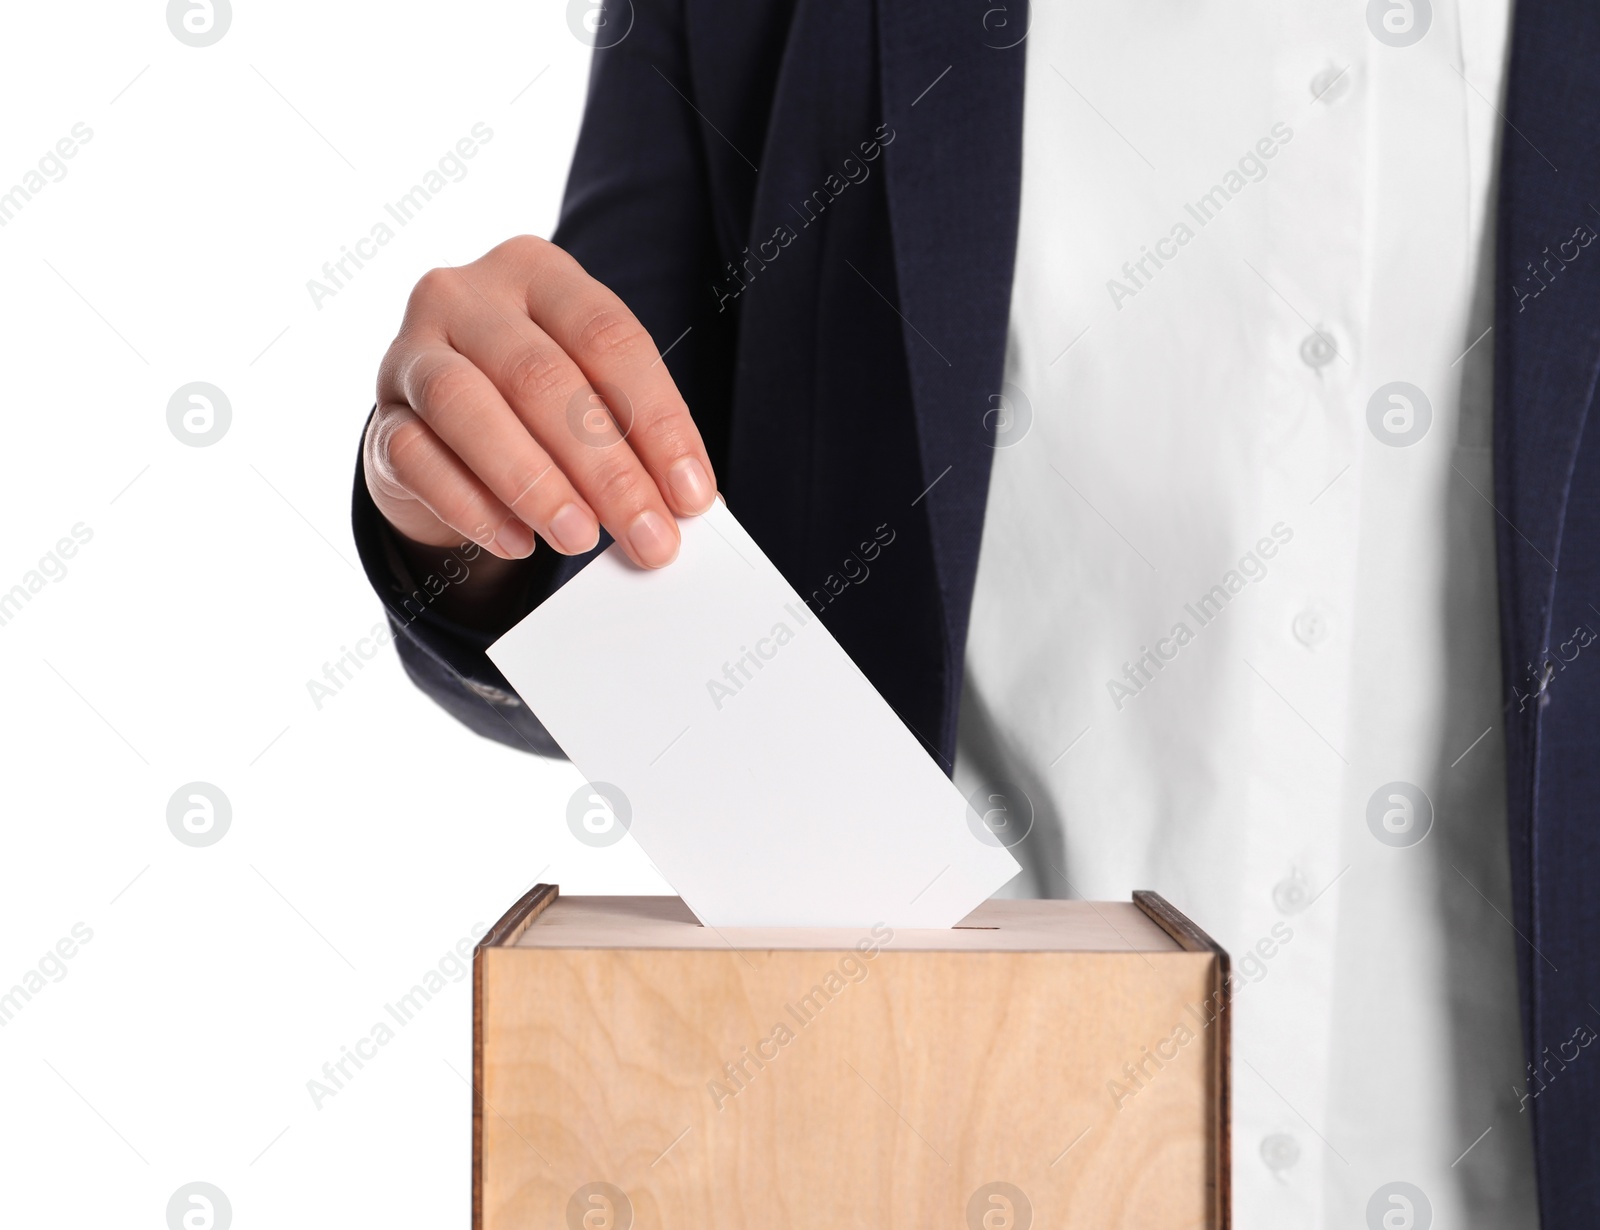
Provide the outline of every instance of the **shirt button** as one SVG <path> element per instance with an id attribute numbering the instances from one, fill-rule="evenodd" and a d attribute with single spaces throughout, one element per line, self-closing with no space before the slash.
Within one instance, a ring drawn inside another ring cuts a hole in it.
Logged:
<path id="1" fill-rule="evenodd" d="M 1292 915 L 1306 908 L 1311 898 L 1310 887 L 1304 876 L 1298 869 L 1293 869 L 1289 877 L 1281 881 L 1274 887 L 1272 895 L 1276 908 L 1285 915 Z"/>
<path id="2" fill-rule="evenodd" d="M 1292 632 L 1296 639 L 1308 648 L 1313 647 L 1325 639 L 1328 632 L 1327 620 L 1320 612 L 1312 608 L 1307 608 L 1296 615 L 1292 622 Z"/>
<path id="3" fill-rule="evenodd" d="M 1305 363 L 1314 369 L 1320 368 L 1333 360 L 1337 353 L 1331 336 L 1323 332 L 1313 332 L 1304 339 L 1300 346 L 1300 356 Z"/>
<path id="4" fill-rule="evenodd" d="M 1274 1133 L 1263 1138 L 1260 1148 L 1260 1154 L 1265 1165 L 1276 1174 L 1292 1168 L 1300 1159 L 1300 1148 L 1296 1139 L 1287 1133 Z"/>
<path id="5" fill-rule="evenodd" d="M 1341 97 L 1347 92 L 1349 84 L 1349 67 L 1342 69 L 1330 65 L 1317 73 L 1310 82 L 1310 90 L 1314 101 L 1330 103 Z"/>

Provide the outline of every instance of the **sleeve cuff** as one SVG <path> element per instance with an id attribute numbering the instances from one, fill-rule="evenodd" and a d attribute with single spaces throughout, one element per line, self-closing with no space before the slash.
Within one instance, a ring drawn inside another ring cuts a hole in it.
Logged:
<path id="1" fill-rule="evenodd" d="M 359 447 L 352 494 L 352 528 L 357 550 L 368 580 L 385 608 L 391 636 L 403 666 L 413 682 L 452 715 L 480 735 L 535 754 L 562 758 L 563 752 L 485 653 L 499 635 L 461 624 L 438 611 L 437 598 L 468 575 L 469 559 L 448 556 L 438 570 L 421 577 L 414 575 L 395 532 L 376 507 L 366 485 Z M 522 589 L 513 608 L 520 618 L 588 561 L 538 552 L 523 574 Z"/>

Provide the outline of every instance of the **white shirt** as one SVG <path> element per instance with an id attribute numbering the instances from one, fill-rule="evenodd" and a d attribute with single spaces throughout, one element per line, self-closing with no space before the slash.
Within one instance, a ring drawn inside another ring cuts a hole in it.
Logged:
<path id="1" fill-rule="evenodd" d="M 1408 6 L 1351 0 L 1315 5 L 1259 0 L 1034 5 L 1027 52 L 1021 217 L 1005 388 L 971 624 L 957 783 L 1004 796 L 1033 827 L 1015 851 L 1040 895 L 1122 898 L 1141 886 L 1160 891 L 1229 949 L 1244 983 L 1234 1005 L 1234 1196 L 1239 1230 L 1366 1226 L 1531 1228 L 1536 1222 L 1528 1123 L 1513 1089 L 1523 1086 L 1506 845 L 1490 446 L 1494 164 L 1509 0 Z M 1409 20 L 1427 29 L 1406 46 Z"/>

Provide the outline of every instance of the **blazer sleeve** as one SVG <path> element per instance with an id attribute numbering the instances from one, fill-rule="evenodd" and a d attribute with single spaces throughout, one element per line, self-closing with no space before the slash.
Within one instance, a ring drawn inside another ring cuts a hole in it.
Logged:
<path id="1" fill-rule="evenodd" d="M 681 0 L 632 0 L 633 22 L 620 43 L 593 52 L 585 110 L 554 242 L 573 255 L 591 275 L 618 293 L 667 355 L 666 364 L 691 409 L 719 473 L 725 468 L 734 313 L 718 313 L 712 288 L 719 263 L 703 122 L 697 111 Z M 431 602 L 453 578 L 411 575 L 393 532 L 366 490 L 358 447 L 352 513 L 355 542 L 368 579 L 384 606 L 395 646 L 407 674 L 422 691 L 474 732 L 521 750 L 561 757 L 563 752 L 484 653 L 501 632 L 467 628 L 440 615 Z M 524 571 L 517 618 L 535 607 L 593 557 L 561 557 L 541 541 Z M 596 553 L 611 541 L 603 534 Z"/>

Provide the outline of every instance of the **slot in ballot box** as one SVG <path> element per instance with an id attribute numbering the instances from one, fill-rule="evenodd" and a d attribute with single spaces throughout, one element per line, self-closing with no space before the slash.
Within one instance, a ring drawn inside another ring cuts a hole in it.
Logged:
<path id="1" fill-rule="evenodd" d="M 1074 1225 L 1102 1230 L 1222 1230 L 1229 1225 L 1229 1030 L 1226 953 L 1159 896 L 1140 891 L 1131 902 L 989 900 L 953 930 L 703 928 L 678 897 L 560 897 L 554 885 L 536 885 L 480 942 L 474 960 L 473 1226 L 478 1230 L 1021 1230 Z"/>

